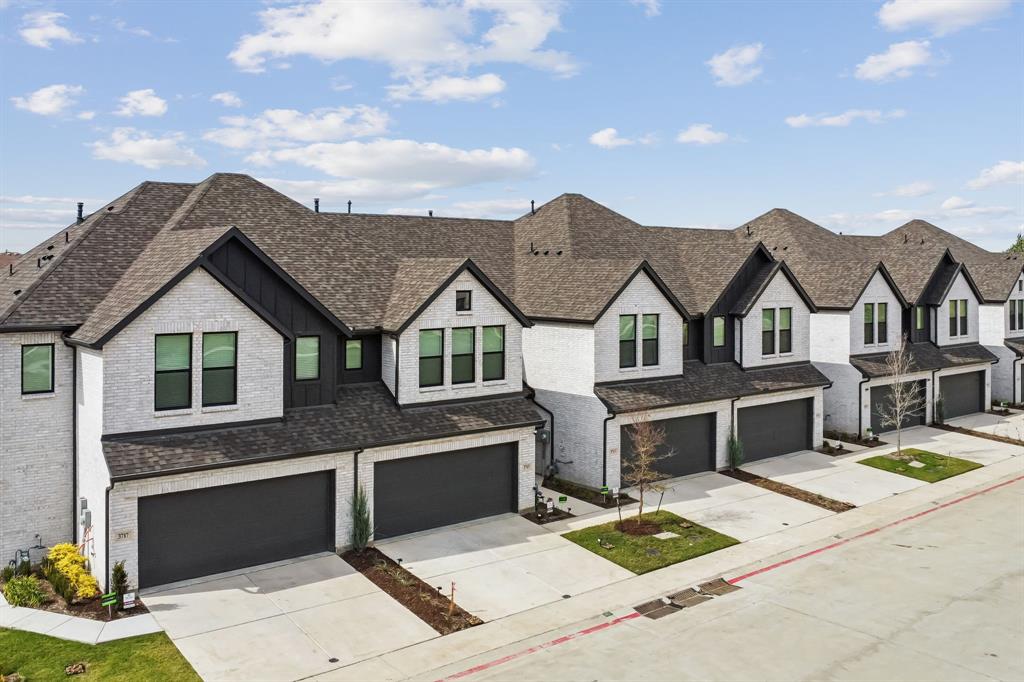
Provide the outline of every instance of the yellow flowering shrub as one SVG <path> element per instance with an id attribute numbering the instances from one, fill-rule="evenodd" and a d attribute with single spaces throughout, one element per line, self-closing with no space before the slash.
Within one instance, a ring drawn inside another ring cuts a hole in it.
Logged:
<path id="1" fill-rule="evenodd" d="M 66 578 L 76 597 L 82 599 L 94 597 L 99 594 L 99 586 L 97 581 L 86 569 L 86 558 L 78 552 L 78 547 L 71 543 L 60 543 L 52 547 L 47 557 L 55 570 Z"/>

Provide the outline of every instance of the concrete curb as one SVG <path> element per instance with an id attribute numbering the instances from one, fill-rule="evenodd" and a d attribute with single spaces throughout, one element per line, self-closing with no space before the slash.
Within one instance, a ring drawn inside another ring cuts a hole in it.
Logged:
<path id="1" fill-rule="evenodd" d="M 89 644 L 95 644 L 164 631 L 149 612 L 109 622 L 104 622 L 25 607 L 12 607 L 0 594 L 0 627 L 36 633 L 66 640 Z"/>

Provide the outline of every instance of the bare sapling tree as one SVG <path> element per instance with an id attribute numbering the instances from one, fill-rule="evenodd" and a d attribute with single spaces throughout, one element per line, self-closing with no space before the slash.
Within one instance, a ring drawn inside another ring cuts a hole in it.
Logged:
<path id="1" fill-rule="evenodd" d="M 904 335 L 899 344 L 890 351 L 885 362 L 887 373 L 893 380 L 887 400 L 876 405 L 882 427 L 892 427 L 896 434 L 896 458 L 902 458 L 902 443 L 901 438 L 903 425 L 912 417 L 921 415 L 925 409 L 926 400 L 919 382 L 906 380 L 913 368 L 913 357 L 909 349 L 906 335 Z"/>
<path id="2" fill-rule="evenodd" d="M 672 455 L 671 450 L 663 454 L 659 454 L 666 442 L 666 432 L 663 426 L 652 420 L 647 412 L 639 414 L 628 430 L 632 453 L 623 464 L 622 476 L 625 483 L 636 489 L 639 500 L 637 519 L 638 526 L 642 521 L 645 494 L 649 491 L 656 492 L 661 489 L 657 482 L 665 478 L 665 474 L 658 471 L 655 466 L 657 462 Z"/>

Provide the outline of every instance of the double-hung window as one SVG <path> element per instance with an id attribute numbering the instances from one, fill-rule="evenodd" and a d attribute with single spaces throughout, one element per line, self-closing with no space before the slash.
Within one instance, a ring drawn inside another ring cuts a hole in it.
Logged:
<path id="1" fill-rule="evenodd" d="M 474 383 L 475 379 L 475 327 L 452 328 L 452 384 Z"/>
<path id="2" fill-rule="evenodd" d="M 642 317 L 642 364 L 645 366 L 651 366 L 658 365 L 659 361 L 658 335 L 659 323 L 659 316 L 656 314 L 644 314 Z"/>
<path id="3" fill-rule="evenodd" d="M 363 366 L 363 348 L 362 339 L 345 339 L 345 353 L 344 366 L 345 370 L 360 370 Z"/>
<path id="4" fill-rule="evenodd" d="M 483 343 L 482 366 L 482 377 L 483 381 L 501 380 L 505 378 L 505 347 L 504 340 L 505 326 L 487 326 L 482 328 Z"/>
<path id="5" fill-rule="evenodd" d="M 682 335 L 683 355 L 684 359 L 688 359 L 689 355 L 689 324 L 687 320 L 683 320 L 682 325 Z"/>
<path id="6" fill-rule="evenodd" d="M 951 299 L 949 302 L 949 335 L 953 337 L 957 336 L 957 301 Z"/>
<path id="7" fill-rule="evenodd" d="M 725 316 L 713 316 L 713 336 L 712 343 L 713 347 L 724 347 L 726 343 L 726 333 Z"/>
<path id="8" fill-rule="evenodd" d="M 779 308 L 779 352 L 783 354 L 792 352 L 792 308 Z"/>
<path id="9" fill-rule="evenodd" d="M 22 395 L 52 393 L 54 389 L 54 344 L 30 344 L 21 346 L 21 391 Z"/>
<path id="10" fill-rule="evenodd" d="M 959 319 L 959 332 L 961 336 L 966 336 L 968 333 L 968 302 L 965 298 L 960 300 Z"/>
<path id="11" fill-rule="evenodd" d="M 1017 301 L 1015 300 L 1009 300 L 1009 329 L 1012 331 L 1017 329 L 1016 319 Z"/>
<path id="12" fill-rule="evenodd" d="M 773 355 L 775 352 L 775 309 L 762 309 L 762 355 Z"/>
<path id="13" fill-rule="evenodd" d="M 155 411 L 191 408 L 191 334 L 162 334 L 155 337 L 155 359 L 154 402 Z"/>
<path id="14" fill-rule="evenodd" d="M 320 379 L 320 336 L 298 336 L 295 341 L 295 356 L 294 373 L 296 381 L 311 381 Z"/>
<path id="15" fill-rule="evenodd" d="M 925 327 L 925 307 L 921 305 L 915 306 L 915 330 L 923 330 Z"/>
<path id="16" fill-rule="evenodd" d="M 203 407 L 235 404 L 237 400 L 237 332 L 232 332 L 203 333 L 202 402 Z"/>
<path id="17" fill-rule="evenodd" d="M 864 344 L 867 345 L 874 344 L 874 303 L 866 303 L 864 306 Z"/>
<path id="18" fill-rule="evenodd" d="M 1024 330 L 1024 300 L 1017 300 L 1017 330 Z"/>
<path id="19" fill-rule="evenodd" d="M 636 366 L 636 315 L 619 315 L 619 368 L 631 368 Z"/>
<path id="20" fill-rule="evenodd" d="M 444 329 L 427 329 L 419 331 L 419 387 L 430 387 L 443 385 L 444 381 Z"/>
<path id="21" fill-rule="evenodd" d="M 887 343 L 887 303 L 877 303 L 877 341 L 879 344 L 883 344 Z"/>

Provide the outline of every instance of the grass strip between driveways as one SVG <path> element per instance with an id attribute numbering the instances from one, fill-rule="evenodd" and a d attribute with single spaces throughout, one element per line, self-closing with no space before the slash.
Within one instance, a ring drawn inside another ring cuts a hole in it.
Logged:
<path id="1" fill-rule="evenodd" d="M 658 539 L 651 535 L 631 535 L 617 530 L 618 520 L 570 532 L 562 536 L 567 539 L 637 574 L 641 574 L 684 561 L 737 544 L 738 540 L 692 522 L 666 511 L 644 513 L 643 517 L 644 523 L 657 523 L 663 531 L 675 533 L 678 537 Z M 622 516 L 625 523 L 635 522 L 636 515 Z"/>
<path id="2" fill-rule="evenodd" d="M 932 483 L 982 467 L 981 464 L 957 458 L 912 448 L 904 448 L 902 452 L 903 458 L 896 458 L 894 453 L 863 459 L 859 463 L 893 473 Z M 914 467 L 910 464 L 914 461 L 920 462 L 926 466 L 920 467 Z"/>
<path id="3" fill-rule="evenodd" d="M 41 681 L 77 679 L 134 681 L 139 680 L 171 680 L 181 682 L 201 680 L 165 633 L 156 633 L 93 645 L 69 641 L 30 632 L 0 628 L 0 676 L 18 673 L 29 682 Z M 85 662 L 87 673 L 71 677 L 65 676 L 65 666 Z"/>

